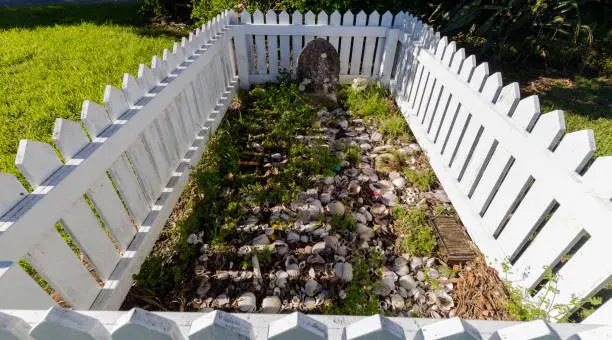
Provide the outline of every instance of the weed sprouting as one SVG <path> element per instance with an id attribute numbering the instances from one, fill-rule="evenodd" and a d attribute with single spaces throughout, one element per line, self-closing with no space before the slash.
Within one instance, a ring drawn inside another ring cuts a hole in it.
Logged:
<path id="1" fill-rule="evenodd" d="M 399 235 L 398 240 L 398 245 L 401 251 L 409 253 L 415 256 L 433 256 L 437 245 L 436 238 L 429 223 L 427 222 L 424 210 L 415 208 L 411 209 L 404 205 L 398 205 L 393 209 L 394 220 L 394 224 L 396 231 Z"/>
<path id="2" fill-rule="evenodd" d="M 433 189 L 438 185 L 438 181 L 436 176 L 434 172 L 431 168 L 421 169 L 414 169 L 407 167 L 402 171 L 402 175 L 411 183 L 421 191 L 429 191 Z"/>

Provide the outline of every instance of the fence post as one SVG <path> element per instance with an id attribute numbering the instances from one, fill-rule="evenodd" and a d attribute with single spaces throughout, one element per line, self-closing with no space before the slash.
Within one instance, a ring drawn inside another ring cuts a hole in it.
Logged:
<path id="1" fill-rule="evenodd" d="M 399 30 L 395 29 L 388 29 L 385 41 L 385 47 L 383 56 L 381 64 L 381 79 L 383 86 L 388 87 L 389 85 L 394 62 L 398 39 L 399 34 Z"/>
<path id="2" fill-rule="evenodd" d="M 236 70 L 237 68 L 240 83 L 240 87 L 243 89 L 248 90 L 250 86 L 249 75 L 249 60 L 247 51 L 247 47 L 246 34 L 243 28 L 243 25 L 238 25 L 234 27 L 234 42 L 236 57 Z"/>

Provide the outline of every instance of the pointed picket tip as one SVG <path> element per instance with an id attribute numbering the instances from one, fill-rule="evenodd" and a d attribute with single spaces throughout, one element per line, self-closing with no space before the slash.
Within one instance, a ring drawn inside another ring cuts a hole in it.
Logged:
<path id="1" fill-rule="evenodd" d="M 87 131 L 92 139 L 98 137 L 102 131 L 112 124 L 104 107 L 94 102 L 87 100 L 83 102 L 81 113 L 81 119 Z"/>
<path id="2" fill-rule="evenodd" d="M 454 74 L 459 74 L 460 71 L 466 56 L 464 48 L 461 48 L 453 54 L 453 55 L 450 67 L 451 72 L 456 73 Z"/>
<path id="3" fill-rule="evenodd" d="M 353 21 L 354 17 L 353 13 L 349 10 L 347 10 L 343 16 L 343 25 L 345 26 L 349 25 L 349 26 L 353 25 Z"/>
<path id="4" fill-rule="evenodd" d="M 239 23 L 238 19 L 238 15 L 237 14 L 234 10 L 235 9 L 230 9 L 228 13 L 229 18 L 229 22 L 231 25 L 235 25 Z"/>
<path id="5" fill-rule="evenodd" d="M 446 36 L 443 37 L 443 38 L 438 41 L 435 52 L 435 55 L 438 60 L 441 60 L 443 56 L 448 43 L 448 40 Z"/>
<path id="6" fill-rule="evenodd" d="M 246 24 L 251 23 L 251 14 L 247 11 L 249 10 L 244 9 L 241 13 L 240 15 L 240 19 L 242 24 Z M 204 31 L 205 27 L 203 24 L 203 29 Z"/>
<path id="7" fill-rule="evenodd" d="M 276 11 L 270 10 L 266 13 L 266 24 L 277 24 L 277 16 L 275 12 Z"/>
<path id="8" fill-rule="evenodd" d="M 328 17 L 327 13 L 324 11 L 322 11 L 318 13 L 317 18 L 317 24 L 320 25 L 327 25 L 329 24 Z"/>
<path id="9" fill-rule="evenodd" d="M 180 340 L 184 339 L 177 325 L 174 321 L 153 313 L 138 308 L 134 308 L 123 315 L 117 320 L 115 328 L 112 333 L 113 340 L 129 340 L 139 338 L 155 340 Z"/>
<path id="10" fill-rule="evenodd" d="M 103 324 L 96 318 L 92 317 L 70 310 L 64 309 L 58 306 L 53 306 L 48 311 L 44 318 L 35 325 L 30 332 L 31 337 L 38 339 L 62 339 L 71 340 L 82 339 L 111 340 L 111 335 Z"/>
<path id="11" fill-rule="evenodd" d="M 52 146 L 46 143 L 30 140 L 20 140 L 15 160 L 15 164 L 31 186 L 36 189 L 39 186 L 52 174 L 63 165 L 63 164 L 56 154 Z"/>
<path id="12" fill-rule="evenodd" d="M 394 16 L 393 25 L 395 27 L 401 27 L 405 18 L 405 13 L 401 11 L 400 11 Z"/>
<path id="13" fill-rule="evenodd" d="M 151 67 L 152 70 L 156 79 L 156 83 L 160 83 L 167 77 L 167 73 L 166 69 L 165 64 L 162 59 L 157 56 L 153 56 L 152 58 Z"/>
<path id="14" fill-rule="evenodd" d="M 467 322 L 458 318 L 452 318 L 435 322 L 434 322 L 420 328 L 416 339 L 429 340 L 456 339 L 469 340 L 471 339 L 478 340 L 482 338 L 477 329 Z"/>
<path id="15" fill-rule="evenodd" d="M 518 83 L 514 82 L 503 87 L 495 104 L 500 113 L 504 115 L 512 116 L 515 108 L 517 104 L 520 99 L 520 88 Z"/>
<path id="16" fill-rule="evenodd" d="M 138 77 L 140 85 L 146 93 L 150 92 L 156 87 L 157 83 L 154 77 L 153 72 L 149 67 L 144 64 L 140 64 L 138 72 Z"/>
<path id="17" fill-rule="evenodd" d="M 29 334 L 31 328 L 29 324 L 23 320 L 17 317 L 7 314 L 0 312 L 0 339 L 15 340 L 28 340 L 32 339 Z"/>
<path id="18" fill-rule="evenodd" d="M 404 331 L 403 328 L 391 320 L 379 314 L 377 314 L 360 320 L 351 324 L 344 329 L 344 339 L 348 340 L 367 339 L 381 339 L 390 340 L 394 339 L 401 340 L 405 339 Z"/>
<path id="19" fill-rule="evenodd" d="M 146 94 L 145 90 L 144 90 L 133 76 L 127 73 L 125 73 L 123 77 L 122 85 L 122 89 L 130 106 L 134 105 Z"/>
<path id="20" fill-rule="evenodd" d="M 515 339 L 524 339 L 559 340 L 561 339 L 557 333 L 545 322 L 541 320 L 526 322 L 522 322 L 516 325 L 500 329 L 501 330 L 496 331 L 490 339 L 492 340 Z"/>
<path id="21" fill-rule="evenodd" d="M 594 154 L 596 150 L 594 135 L 593 130 L 587 129 L 589 130 L 581 130 L 565 134 L 554 152 L 555 158 L 568 169 L 575 172 L 580 173 Z"/>
<path id="22" fill-rule="evenodd" d="M 356 20 L 365 22 L 367 19 L 367 15 L 362 9 L 356 16 Z"/>
<path id="23" fill-rule="evenodd" d="M 481 95 L 485 101 L 487 101 L 491 103 L 495 103 L 501 91 L 503 84 L 502 80 L 502 76 L 500 72 L 496 72 L 489 76 L 486 80 L 481 92 Z"/>
<path id="24" fill-rule="evenodd" d="M 301 13 L 302 12 L 296 11 L 292 14 L 292 24 L 297 25 L 302 25 L 303 23 L 303 17 Z"/>
<path id="25" fill-rule="evenodd" d="M 328 339 L 328 329 L 327 325 L 311 318 L 311 317 L 299 312 L 294 312 L 268 324 L 268 330 L 267 339 L 271 340 L 290 339 Z"/>
<path id="26" fill-rule="evenodd" d="M 0 196 L 0 216 L 4 215 L 8 211 L 15 205 L 24 198 L 25 198 L 28 192 L 13 174 L 0 173 L 0 188 L 2 188 L 2 193 Z M 0 312 L 0 319 L 2 319 L 2 315 Z M 0 327 L 0 335 L 1 333 L 1 328 L 3 327 Z"/>
<path id="27" fill-rule="evenodd" d="M 612 181 L 610 181 L 610 174 L 612 174 L 612 156 L 600 156 L 594 160 L 583 176 L 582 181 L 597 195 L 606 200 L 612 200 Z"/>
<path id="28" fill-rule="evenodd" d="M 305 15 L 304 19 L 306 25 L 315 25 L 315 16 L 313 12 L 312 11 L 308 11 Z"/>
<path id="29" fill-rule="evenodd" d="M 561 139 L 566 129 L 564 114 L 563 110 L 556 110 L 540 115 L 538 118 L 533 129 L 531 130 L 530 135 L 531 140 L 533 140 L 534 144 L 540 145 L 552 151 Z"/>
<path id="30" fill-rule="evenodd" d="M 284 10 L 279 14 L 279 18 L 283 18 L 284 20 L 286 17 L 287 23 L 290 17 L 288 13 Z"/>
<path id="31" fill-rule="evenodd" d="M 90 141 L 80 124 L 77 122 L 65 119 L 57 118 L 55 122 L 52 137 L 53 141 L 63 158 L 67 161 L 71 160 L 74 156 L 86 146 Z"/>
<path id="32" fill-rule="evenodd" d="M 177 64 L 176 56 L 168 49 L 164 49 L 163 52 L 163 58 L 166 63 L 167 67 L 167 72 L 169 76 L 176 68 Z"/>
<path id="33" fill-rule="evenodd" d="M 469 82 L 469 81 L 476 66 L 476 57 L 473 55 L 471 55 L 465 59 L 464 60 L 462 64 L 461 69 L 459 73 L 460 76 L 464 81 Z"/>
<path id="34" fill-rule="evenodd" d="M 520 100 L 512 116 L 512 119 L 520 128 L 530 132 L 532 128 L 540 114 L 540 105 L 538 96 L 533 95 Z"/>
<path id="35" fill-rule="evenodd" d="M 204 315 L 194 321 L 191 326 L 189 333 L 189 340 L 219 339 L 238 340 L 247 340 L 254 339 L 253 327 L 250 322 L 232 314 L 217 310 L 215 310 Z"/>
<path id="36" fill-rule="evenodd" d="M 441 59 L 443 64 L 450 67 L 452 60 L 454 53 L 455 55 L 456 49 L 456 43 L 452 40 L 446 47 L 443 54 Z M 443 39 L 446 38 L 445 36 Z"/>
<path id="37" fill-rule="evenodd" d="M 480 92 L 489 74 L 489 70 L 488 63 L 484 62 L 475 68 L 469 81 L 469 86 L 474 90 Z"/>
<path id="38" fill-rule="evenodd" d="M 105 90 L 104 97 L 104 102 L 106 110 L 109 114 L 112 120 L 115 121 L 119 119 L 122 115 L 130 109 L 123 92 L 116 88 L 110 85 L 107 85 Z"/>

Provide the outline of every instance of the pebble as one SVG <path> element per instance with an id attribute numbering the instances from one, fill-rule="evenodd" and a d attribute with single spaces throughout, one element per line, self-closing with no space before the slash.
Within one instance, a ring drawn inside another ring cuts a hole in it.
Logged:
<path id="1" fill-rule="evenodd" d="M 338 216 L 340 216 L 344 215 L 345 211 L 345 207 L 343 203 L 339 201 L 332 201 L 328 206 L 328 207 L 330 214 Z"/>
<path id="2" fill-rule="evenodd" d="M 312 253 L 314 254 L 318 254 L 324 251 L 326 246 L 326 243 L 324 242 L 317 242 L 312 248 Z"/>
<path id="3" fill-rule="evenodd" d="M 281 301 L 279 297 L 277 296 L 269 296 L 265 298 L 264 298 L 262 302 L 262 312 L 265 313 L 270 313 L 274 314 L 279 312 L 281 307 Z"/>
<path id="4" fill-rule="evenodd" d="M 399 278 L 399 285 L 408 291 L 410 291 L 416 288 L 418 284 L 411 275 L 404 275 Z"/>
<path id="5" fill-rule="evenodd" d="M 305 291 L 306 295 L 311 297 L 315 295 L 320 291 L 321 287 L 321 286 L 317 281 L 313 279 L 309 279 L 306 283 L 305 286 Z"/>
<path id="6" fill-rule="evenodd" d="M 237 301 L 237 305 L 240 311 L 249 313 L 254 311 L 256 307 L 256 298 L 254 294 L 250 292 L 245 292 L 247 293 L 244 293 L 239 297 Z"/>
<path id="7" fill-rule="evenodd" d="M 425 280 L 425 275 L 423 271 L 418 271 L 416 276 L 417 280 L 422 282 L 423 281 Z"/>
<path id="8" fill-rule="evenodd" d="M 378 132 L 373 132 L 371 135 L 370 140 L 374 142 L 378 142 L 382 141 L 383 137 L 383 135 Z"/>
<path id="9" fill-rule="evenodd" d="M 331 195 L 328 193 L 322 193 L 319 198 L 322 204 L 324 205 L 328 204 L 331 200 Z"/>
<path id="10" fill-rule="evenodd" d="M 254 245 L 269 245 L 270 243 L 270 241 L 267 235 L 263 234 L 263 235 L 258 236 L 252 240 L 251 244 Z"/>

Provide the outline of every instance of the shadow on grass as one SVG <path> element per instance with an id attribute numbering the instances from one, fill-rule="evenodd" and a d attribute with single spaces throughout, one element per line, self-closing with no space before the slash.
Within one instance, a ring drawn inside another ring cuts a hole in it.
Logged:
<path id="1" fill-rule="evenodd" d="M 6 30 L 15 28 L 24 29 L 32 29 L 45 27 L 78 25 L 84 23 L 92 23 L 98 25 L 109 25 L 130 26 L 135 28 L 136 33 L 153 37 L 164 36 L 173 37 L 179 39 L 186 34 L 187 27 L 167 26 L 152 26 L 149 18 L 138 11 L 140 4 L 136 3 L 102 3 L 98 4 L 61 4 L 26 6 L 0 7 L 0 30 Z"/>

